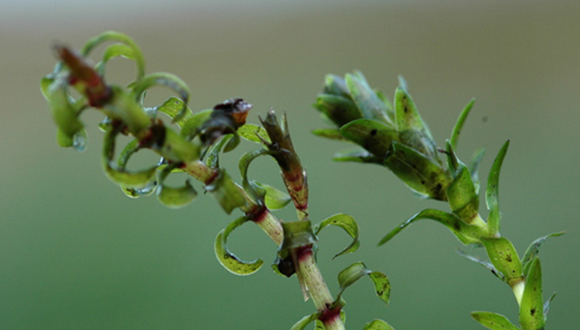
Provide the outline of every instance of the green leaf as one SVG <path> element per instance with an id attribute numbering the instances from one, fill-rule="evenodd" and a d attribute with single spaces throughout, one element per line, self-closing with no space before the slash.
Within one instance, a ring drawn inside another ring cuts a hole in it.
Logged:
<path id="1" fill-rule="evenodd" d="M 341 271 L 338 276 L 338 282 L 341 289 L 341 294 L 345 289 L 353 284 L 365 275 L 368 275 L 372 272 L 367 268 L 363 262 L 358 262 L 349 266 Z"/>
<path id="2" fill-rule="evenodd" d="M 506 282 L 512 287 L 516 284 L 522 281 L 523 276 L 521 263 L 517 253 L 511 242 L 505 238 L 499 237 L 501 238 L 482 238 L 481 241 L 485 248 L 491 262 L 497 270 L 504 274 Z"/>
<path id="3" fill-rule="evenodd" d="M 171 187 L 164 184 L 166 178 L 173 170 L 175 168 L 181 164 L 178 163 L 173 163 L 163 168 L 159 175 L 159 185 L 157 189 L 157 199 L 166 206 L 173 208 L 179 208 L 188 204 L 194 200 L 197 195 L 197 193 L 188 180 L 185 183 L 183 187 Z"/>
<path id="4" fill-rule="evenodd" d="M 266 131 L 263 127 L 257 125 L 251 124 L 246 124 L 240 127 L 239 127 L 237 131 L 240 136 L 245 139 L 249 141 L 264 144 L 264 142 L 269 144 L 271 141 Z"/>
<path id="5" fill-rule="evenodd" d="M 448 174 L 442 166 L 437 162 L 414 149 L 393 140 L 391 151 L 383 163 L 412 190 L 419 195 L 426 198 L 430 198 L 438 200 L 446 200 L 446 196 L 445 191 L 450 182 Z"/>
<path id="6" fill-rule="evenodd" d="M 316 102 L 313 106 L 324 116 L 337 126 L 341 126 L 351 121 L 363 118 L 362 113 L 348 96 L 321 94 L 317 96 Z"/>
<path id="7" fill-rule="evenodd" d="M 525 252 L 523 257 L 522 257 L 521 261 L 523 265 L 523 273 L 526 274 L 531 263 L 530 263 L 538 254 L 541 246 L 548 238 L 561 236 L 566 232 L 556 232 L 558 233 L 553 233 L 539 238 L 532 242 Z"/>
<path id="8" fill-rule="evenodd" d="M 543 310 L 542 289 L 542 282 L 541 266 L 539 258 L 535 257 L 531 262 L 531 265 L 529 271 L 526 275 L 526 282 L 520 306 L 519 321 L 523 329 L 530 329 L 537 330 L 544 329 L 545 322 Z"/>
<path id="9" fill-rule="evenodd" d="M 228 143 L 233 136 L 233 134 L 227 134 L 223 136 L 222 137 L 219 142 L 213 144 L 205 153 L 207 156 L 206 164 L 210 167 L 213 168 L 219 168 L 219 154 L 224 146 Z"/>
<path id="10" fill-rule="evenodd" d="M 480 186 L 478 171 L 480 163 L 483 157 L 485 152 L 485 148 L 480 148 L 474 152 L 471 162 L 469 166 L 469 171 L 471 174 L 472 180 L 474 184 L 475 189 L 475 193 L 479 196 Z"/>
<path id="11" fill-rule="evenodd" d="M 72 143 L 73 136 L 79 131 L 85 127 L 78 118 L 79 107 L 75 104 L 71 103 L 71 100 L 67 92 L 66 82 L 58 80 L 48 86 L 47 94 L 47 98 L 52 111 L 53 120 L 63 135 L 70 138 Z M 63 139 L 59 139 L 59 141 L 66 141 Z"/>
<path id="12" fill-rule="evenodd" d="M 229 214 L 236 208 L 246 206 L 246 200 L 240 188 L 230 177 L 225 170 L 221 169 L 217 178 L 213 180 L 211 184 L 206 185 L 206 190 L 211 193 L 213 197 L 217 200 L 219 204 L 226 213 Z"/>
<path id="13" fill-rule="evenodd" d="M 431 140 L 433 139 L 427 126 L 422 119 L 411 97 L 405 89 L 401 87 L 396 89 L 395 96 L 395 108 L 396 128 L 399 132 L 407 130 L 414 130 L 423 133 L 427 138 Z"/>
<path id="14" fill-rule="evenodd" d="M 127 59 L 137 61 L 137 80 L 143 77 L 144 73 L 144 63 L 138 63 L 137 60 L 138 60 L 137 55 L 138 56 L 133 48 L 127 45 L 121 43 L 117 43 L 108 46 L 104 51 L 102 59 L 95 67 L 96 71 L 101 77 L 105 75 L 105 67 L 108 61 L 116 57 L 122 57 Z"/>
<path id="15" fill-rule="evenodd" d="M 317 320 L 320 315 L 320 313 L 313 313 L 313 314 L 305 316 L 292 326 L 291 330 L 303 330 L 309 324 Z"/>
<path id="16" fill-rule="evenodd" d="M 387 276 L 381 272 L 377 271 L 372 271 L 369 275 L 374 284 L 376 295 L 384 302 L 388 305 L 390 298 L 391 286 L 389 280 Z"/>
<path id="17" fill-rule="evenodd" d="M 505 281 L 505 276 L 499 271 L 489 262 L 468 254 L 458 249 L 457 251 L 460 255 L 469 260 L 477 263 L 481 265 L 491 271 L 491 273 L 503 281 Z"/>
<path id="18" fill-rule="evenodd" d="M 312 134 L 316 135 L 316 136 L 333 140 L 342 141 L 346 141 L 346 139 L 341 133 L 339 129 L 333 128 L 327 128 L 325 129 L 316 129 L 312 131 Z"/>
<path id="19" fill-rule="evenodd" d="M 484 326 L 492 330 L 519 330 L 519 328 L 513 324 L 504 316 L 500 314 L 489 312 L 472 312 L 471 315 L 474 319 Z"/>
<path id="20" fill-rule="evenodd" d="M 491 234 L 499 233 L 500 221 L 499 198 L 499 178 L 501 167 L 509 145 L 509 140 L 507 140 L 499 152 L 493 164 L 489 174 L 486 192 L 486 205 L 489 211 L 488 226 Z"/>
<path id="21" fill-rule="evenodd" d="M 234 133 L 230 133 L 231 135 L 231 137 L 224 146 L 223 150 L 224 154 L 225 152 L 229 152 L 233 150 L 239 145 L 240 141 L 240 137 L 235 131 Z"/>
<path id="22" fill-rule="evenodd" d="M 455 150 L 457 149 L 457 143 L 466 119 L 470 112 L 474 104 L 475 100 L 476 99 L 472 99 L 466 106 L 461 113 L 453 129 L 450 140 L 451 147 Z"/>
<path id="23" fill-rule="evenodd" d="M 170 117 L 173 121 L 185 107 L 185 115 L 182 119 L 175 121 L 178 126 L 182 128 L 185 123 L 186 118 L 190 118 L 193 114 L 190 108 L 186 105 L 182 99 L 173 96 L 168 98 L 164 103 L 155 108 L 155 111 L 158 112 L 164 113 Z"/>
<path id="24" fill-rule="evenodd" d="M 194 114 L 190 116 L 183 117 L 183 125 L 181 126 L 181 130 L 180 135 L 184 137 L 189 140 L 193 138 L 197 133 L 198 135 L 200 129 L 205 121 L 206 121 L 211 117 L 212 109 L 205 109 Z"/>
<path id="25" fill-rule="evenodd" d="M 331 74 L 325 75 L 325 80 L 324 93 L 334 95 L 341 96 L 346 98 L 350 98 L 350 93 L 347 86 L 345 81 L 341 77 Z"/>
<path id="26" fill-rule="evenodd" d="M 341 255 L 354 252 L 359 248 L 360 242 L 358 239 L 359 235 L 359 228 L 354 218 L 348 215 L 344 214 L 336 214 L 324 220 L 320 223 L 316 225 L 314 229 L 315 235 L 319 234 L 321 230 L 330 225 L 338 226 L 346 231 L 349 236 L 353 239 L 352 243 L 343 250 L 334 256 L 335 258 Z"/>
<path id="27" fill-rule="evenodd" d="M 105 133 L 103 145 L 102 158 L 102 165 L 107 176 L 110 180 L 118 184 L 138 188 L 143 188 L 148 185 L 154 176 L 157 166 L 152 167 L 138 172 L 131 172 L 123 169 L 119 169 L 116 165 L 112 163 L 112 159 L 115 153 L 115 139 L 119 132 L 119 128 L 115 128 L 109 127 Z"/>
<path id="28" fill-rule="evenodd" d="M 280 209 L 284 207 L 291 201 L 291 197 L 288 194 L 269 185 L 257 182 L 251 182 L 265 191 L 265 199 L 264 197 L 265 204 L 268 209 L 273 210 Z"/>
<path id="29" fill-rule="evenodd" d="M 376 319 L 364 325 L 363 330 L 396 330 L 386 322 L 382 320 L 378 319 Z"/>
<path id="30" fill-rule="evenodd" d="M 471 174 L 467 168 L 456 156 L 451 145 L 450 141 L 447 141 L 447 151 L 450 167 L 453 171 L 452 175 L 454 178 L 448 188 L 446 193 L 450 207 L 454 213 L 458 215 L 461 219 L 467 223 L 472 223 L 473 219 L 479 215 L 478 211 L 479 207 L 479 197 L 476 192 L 475 184 L 473 183 Z"/>
<path id="31" fill-rule="evenodd" d="M 135 187 L 128 185 L 120 184 L 121 189 L 128 197 L 132 198 L 136 198 L 148 195 L 154 191 L 157 185 L 153 175 L 150 180 L 145 186 L 139 187 Z M 125 170 L 128 162 L 131 156 L 135 153 L 140 150 L 139 142 L 136 138 L 126 145 L 120 154 L 117 161 L 117 165 L 120 170 Z"/>
<path id="32" fill-rule="evenodd" d="M 383 163 L 378 158 L 363 148 L 358 147 L 356 148 L 352 148 L 343 150 L 336 152 L 333 158 L 334 161 L 343 162 L 348 162 L 371 163 Z"/>
<path id="33" fill-rule="evenodd" d="M 113 31 L 106 31 L 91 39 L 86 42 L 81 52 L 83 57 L 87 57 L 92 50 L 101 44 L 108 41 L 119 41 L 132 51 L 130 52 L 119 47 L 112 50 L 106 50 L 104 56 L 124 56 L 134 60 L 137 65 L 137 80 L 141 79 L 144 75 L 145 69 L 145 62 L 141 51 L 137 44 L 127 35 Z"/>
<path id="34" fill-rule="evenodd" d="M 218 233 L 215 243 L 215 253 L 218 260 L 222 266 L 235 275 L 251 275 L 260 269 L 263 264 L 263 261 L 259 259 L 251 262 L 246 262 L 239 259 L 227 249 L 227 239 L 231 232 L 238 227 L 247 222 L 247 217 L 241 217 L 231 223 L 224 229 Z"/>
<path id="35" fill-rule="evenodd" d="M 360 72 L 356 72 L 356 76 L 348 73 L 345 77 L 345 81 L 353 101 L 365 118 L 382 122 L 388 125 L 392 126 L 392 123 L 387 115 L 388 107 L 377 95 Z"/>
<path id="36" fill-rule="evenodd" d="M 425 209 L 412 217 L 390 232 L 380 241 L 378 245 L 382 245 L 386 243 L 408 226 L 417 220 L 428 219 L 436 221 L 444 225 L 451 230 L 462 243 L 466 245 L 479 243 L 479 237 L 483 237 L 485 234 L 481 228 L 477 226 L 467 224 L 462 221 L 455 215 L 438 210 L 432 209 Z"/>
<path id="37" fill-rule="evenodd" d="M 368 119 L 359 119 L 350 122 L 340 128 L 340 133 L 346 138 L 366 149 L 378 157 L 385 157 L 393 141 L 396 141 L 398 134 L 395 129 L 379 121 Z"/>
<path id="38" fill-rule="evenodd" d="M 255 203 L 259 203 L 263 202 L 263 196 L 259 194 L 256 189 L 248 179 L 247 174 L 248 169 L 251 162 L 256 158 L 260 156 L 271 154 L 271 150 L 263 149 L 251 151 L 243 154 L 238 163 L 238 167 L 242 178 L 242 184 L 245 191 L 253 198 Z"/>
<path id="39" fill-rule="evenodd" d="M 548 300 L 546 300 L 543 307 L 544 321 L 545 322 L 547 322 L 549 310 L 550 310 L 550 305 L 551 301 L 555 298 L 556 294 L 557 293 L 553 293 Z"/>
<path id="40" fill-rule="evenodd" d="M 176 162 L 183 162 L 188 163 L 199 159 L 201 151 L 201 147 L 199 143 L 195 143 L 186 139 L 169 127 L 165 127 L 165 137 L 161 146 L 154 145 L 153 147 L 160 155 L 169 160 Z"/>
<path id="41" fill-rule="evenodd" d="M 183 101 L 183 107 L 173 118 L 173 122 L 179 122 L 187 113 L 187 105 L 190 93 L 189 88 L 185 82 L 175 75 L 163 72 L 159 72 L 155 73 L 149 74 L 137 81 L 133 87 L 133 91 L 136 100 L 139 100 L 144 92 L 148 89 L 154 86 L 165 86 L 175 91 L 180 96 Z"/>

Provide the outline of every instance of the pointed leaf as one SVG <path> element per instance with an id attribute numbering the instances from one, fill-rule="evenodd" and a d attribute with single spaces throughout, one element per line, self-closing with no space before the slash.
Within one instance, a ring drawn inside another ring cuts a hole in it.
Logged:
<path id="1" fill-rule="evenodd" d="M 398 134 L 395 129 L 379 121 L 367 119 L 359 119 L 350 122 L 340 128 L 340 132 L 344 137 L 361 146 L 378 157 L 384 157 L 391 146 L 391 143 L 397 139 Z"/>
<path id="2" fill-rule="evenodd" d="M 532 329 L 537 330 L 544 329 L 545 323 L 543 309 L 541 264 L 539 258 L 535 257 L 531 262 L 531 265 L 529 271 L 526 275 L 526 283 L 520 306 L 519 322 L 523 329 Z"/>
<path id="3" fill-rule="evenodd" d="M 363 330 L 396 330 L 386 322 L 382 320 L 378 319 L 376 319 L 364 325 Z"/>
<path id="4" fill-rule="evenodd" d="M 471 315 L 478 322 L 489 329 L 494 330 L 519 330 L 519 328 L 513 324 L 504 316 L 500 314 L 489 312 L 472 312 Z"/>
<path id="5" fill-rule="evenodd" d="M 469 225 L 460 220 L 457 216 L 439 210 L 431 209 L 426 209 L 416 214 L 386 235 L 379 243 L 379 245 L 383 245 L 408 226 L 417 220 L 428 219 L 436 221 L 448 227 L 463 244 L 476 244 L 480 242 L 478 238 L 484 236 L 483 230 L 479 227 L 474 225 Z"/>
<path id="6" fill-rule="evenodd" d="M 315 136 L 326 138 L 332 140 L 342 141 L 346 141 L 346 138 L 341 134 L 339 129 L 333 128 L 329 128 L 325 129 L 316 129 L 312 131 L 312 134 L 317 135 Z"/>
<path id="7" fill-rule="evenodd" d="M 352 148 L 343 150 L 336 152 L 333 158 L 334 161 L 343 162 L 348 162 L 375 163 L 383 163 L 378 158 L 363 148 L 358 147 L 356 148 Z"/>
<path id="8" fill-rule="evenodd" d="M 548 238 L 553 237 L 561 236 L 566 232 L 556 232 L 558 233 L 553 233 L 539 238 L 532 242 L 524 254 L 521 261 L 523 265 L 524 269 L 523 273 L 526 274 L 531 261 L 538 255 L 540 247 Z"/>
<path id="9" fill-rule="evenodd" d="M 482 238 L 481 241 L 485 248 L 491 262 L 497 270 L 504 274 L 506 282 L 512 287 L 516 284 L 522 281 L 523 276 L 521 263 L 517 253 L 514 247 L 510 241 L 502 237 L 498 238 Z"/>
<path id="10" fill-rule="evenodd" d="M 353 239 L 352 243 L 343 250 L 334 256 L 334 258 L 347 253 L 355 252 L 358 248 L 360 244 L 358 239 L 359 233 L 359 227 L 354 218 L 348 215 L 344 214 L 336 214 L 324 220 L 320 223 L 314 227 L 315 236 L 319 234 L 321 230 L 330 225 L 338 226 L 346 231 L 349 236 Z"/>
<path id="11" fill-rule="evenodd" d="M 251 124 L 246 124 L 240 127 L 239 127 L 237 131 L 240 136 L 245 139 L 249 141 L 258 143 L 263 144 L 263 140 L 267 143 L 271 143 L 270 139 L 266 131 L 263 127 L 257 125 Z"/>
<path id="12" fill-rule="evenodd" d="M 350 98 L 350 93 L 347 86 L 345 81 L 341 77 L 331 74 L 325 75 L 325 80 L 324 93 L 341 96 L 348 98 Z"/>
<path id="13" fill-rule="evenodd" d="M 449 186 L 446 193 L 450 207 L 454 213 L 458 215 L 461 219 L 467 223 L 472 223 L 474 218 L 478 216 L 479 202 L 479 197 L 476 192 L 476 188 L 472 180 L 471 174 L 467 168 L 456 156 L 451 145 L 450 141 L 447 141 L 447 150 L 448 158 L 454 179 Z"/>
<path id="14" fill-rule="evenodd" d="M 472 99 L 466 106 L 461 113 L 454 127 L 451 135 L 450 140 L 451 147 L 455 150 L 457 150 L 457 143 L 466 119 L 470 112 L 474 104 L 475 100 L 476 99 Z"/>
<path id="15" fill-rule="evenodd" d="M 292 326 L 291 330 L 303 330 L 309 324 L 317 320 L 320 315 L 320 313 L 313 313 L 313 314 L 305 316 Z"/>
<path id="16" fill-rule="evenodd" d="M 555 298 L 556 294 L 557 293 L 553 293 L 548 300 L 546 300 L 543 307 L 544 321 L 545 322 L 547 322 L 549 310 L 550 310 L 550 305 L 551 301 Z"/>
<path id="17" fill-rule="evenodd" d="M 251 262 L 246 262 L 239 259 L 227 249 L 227 239 L 231 232 L 238 227 L 247 222 L 247 217 L 241 217 L 231 223 L 217 235 L 215 243 L 215 253 L 218 260 L 222 266 L 235 275 L 251 275 L 261 268 L 263 261 L 259 259 Z"/>
<path id="18" fill-rule="evenodd" d="M 323 115 L 339 127 L 351 121 L 363 118 L 362 113 L 348 96 L 321 94 L 317 96 L 316 102 L 313 106 Z"/>
<path id="19" fill-rule="evenodd" d="M 475 193 L 479 196 L 480 186 L 478 171 L 480 163 L 485 153 L 485 148 L 480 148 L 474 152 L 471 162 L 469 166 L 469 171 L 471 174 L 472 180 L 474 184 L 475 189 Z"/>
<path id="20" fill-rule="evenodd" d="M 388 305 L 390 298 L 391 286 L 389 280 L 387 276 L 381 272 L 377 271 L 374 271 L 369 274 L 369 276 L 374 283 L 376 295 Z"/>
<path id="21" fill-rule="evenodd" d="M 356 75 L 347 74 L 345 77 L 345 81 L 350 92 L 353 101 L 365 118 L 379 121 L 389 125 L 393 125 L 387 115 L 388 108 L 386 104 L 380 99 L 369 85 L 360 72 L 357 72 Z"/>
<path id="22" fill-rule="evenodd" d="M 477 263 L 490 270 L 493 275 L 494 275 L 503 281 L 505 281 L 505 276 L 499 271 L 489 262 L 468 254 L 458 249 L 457 251 L 460 255 L 469 260 Z"/>
<path id="23" fill-rule="evenodd" d="M 488 226 L 491 234 L 495 234 L 499 231 L 500 223 L 499 196 L 499 178 L 501 167 L 509 145 L 509 139 L 503 146 L 499 152 L 492 166 L 488 179 L 486 194 L 486 204 L 489 211 Z"/>
<path id="24" fill-rule="evenodd" d="M 398 87 L 395 93 L 395 109 L 396 127 L 398 131 L 413 130 L 423 133 L 426 137 L 432 140 L 431 134 L 427 126 L 421 117 L 411 97 L 405 89 Z"/>

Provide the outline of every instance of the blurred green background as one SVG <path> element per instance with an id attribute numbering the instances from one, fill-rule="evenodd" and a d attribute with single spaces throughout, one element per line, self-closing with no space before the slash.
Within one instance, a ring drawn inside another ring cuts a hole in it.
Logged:
<path id="1" fill-rule="evenodd" d="M 52 70 L 55 60 L 50 47 L 56 40 L 80 49 L 86 39 L 111 28 L 132 35 L 145 53 L 148 72 L 166 71 L 178 74 L 192 87 L 191 107 L 196 110 L 207 108 L 230 97 L 242 97 L 255 105 L 248 121 L 254 122 L 271 107 L 287 112 L 295 146 L 309 174 L 312 220 L 316 222 L 341 211 L 359 220 L 362 244 L 359 252 L 330 261 L 331 256 L 349 243 L 342 231 L 329 229 L 320 236 L 319 262 L 332 291 L 337 293 L 336 274 L 351 263 L 363 259 L 369 268 L 387 273 L 393 286 L 391 305 L 387 308 L 373 295 L 371 283 L 360 282 L 345 293 L 348 329 L 359 329 L 372 318 L 384 318 L 397 329 L 484 329 L 468 316 L 473 309 L 501 312 L 517 323 L 517 305 L 508 287 L 483 268 L 458 256 L 454 250 L 462 245 L 443 227 L 431 222 L 417 223 L 381 249 L 375 245 L 387 231 L 425 207 L 446 209 L 446 205 L 417 199 L 389 172 L 381 167 L 331 162 L 332 153 L 345 145 L 316 138 L 308 132 L 325 125 L 311 106 L 327 73 L 343 74 L 359 68 L 373 85 L 392 96 L 399 73 L 404 75 L 416 103 L 440 145 L 447 139 L 461 109 L 473 96 L 478 98 L 460 141 L 458 154 L 466 160 L 480 145 L 489 148 L 480 173 L 485 181 L 492 160 L 506 138 L 512 141 L 501 175 L 502 234 L 512 240 L 521 254 L 534 238 L 565 229 L 566 236 L 548 241 L 541 251 L 545 297 L 556 291 L 547 329 L 575 329 L 580 321 L 576 308 L 579 293 L 578 232 L 580 92 L 580 1 L 292 1 L 177 1 L 19 1 L 7 0 L 0 13 L 0 169 L 0 329 L 287 329 L 301 317 L 314 311 L 311 302 L 303 303 L 296 279 L 286 279 L 273 274 L 268 266 L 251 277 L 237 277 L 224 270 L 214 258 L 213 243 L 216 233 L 238 215 L 226 216 L 209 196 L 200 196 L 191 206 L 178 210 L 165 209 L 153 197 L 131 200 L 105 178 L 100 166 L 101 133 L 95 128 L 101 117 L 94 112 L 83 117 L 91 136 L 86 153 L 58 148 L 48 108 L 39 91 L 39 79 Z M 267 263 L 274 260 L 276 248 L 256 226 L 247 225 L 232 235 L 230 248 L 244 259 L 263 258 Z M 249 175 L 281 187 L 278 171 L 271 160 L 258 160 Z M 135 72 L 132 63 L 116 59 L 109 70 L 113 80 L 126 81 Z M 237 152 L 223 159 L 235 179 Z M 153 101 L 170 95 L 161 89 L 152 94 Z M 294 212 L 285 209 L 279 216 L 292 221 Z M 468 246 L 465 251 L 482 254 Z"/>

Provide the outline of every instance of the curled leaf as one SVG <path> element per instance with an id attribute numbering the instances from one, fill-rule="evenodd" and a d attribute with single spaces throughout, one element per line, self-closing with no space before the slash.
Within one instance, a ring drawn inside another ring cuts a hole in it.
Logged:
<path id="1" fill-rule="evenodd" d="M 229 214 L 236 208 L 246 206 L 246 200 L 240 188 L 230 177 L 225 170 L 221 169 L 217 178 L 214 179 L 210 185 L 206 185 L 206 190 L 211 193 L 213 197 L 217 200 L 219 204 L 226 213 Z"/>
<path id="2" fill-rule="evenodd" d="M 396 330 L 386 322 L 382 320 L 378 319 L 376 319 L 364 325 L 363 330 Z"/>
<path id="3" fill-rule="evenodd" d="M 320 312 L 305 316 L 297 322 L 292 326 L 291 330 L 303 330 L 309 324 L 316 321 L 320 315 Z"/>
<path id="4" fill-rule="evenodd" d="M 366 268 L 365 264 L 360 261 L 349 266 L 341 271 L 338 276 L 338 280 L 341 290 L 336 300 L 339 301 L 345 289 L 353 284 L 365 275 L 369 275 L 374 285 L 377 296 L 387 304 L 389 303 L 390 293 L 391 287 L 388 278 L 383 273 L 376 271 L 372 271 Z"/>
<path id="5" fill-rule="evenodd" d="M 133 87 L 133 91 L 135 100 L 141 99 L 143 93 L 148 89 L 154 86 L 165 86 L 175 91 L 180 96 L 183 101 L 182 109 L 173 117 L 174 122 L 180 121 L 187 113 L 187 105 L 190 93 L 189 88 L 185 82 L 175 75 L 163 72 L 149 74 L 137 81 Z"/>
<path id="6" fill-rule="evenodd" d="M 157 190 L 157 199 L 166 206 L 173 208 L 179 208 L 188 204 L 194 200 L 197 195 L 197 193 L 188 180 L 185 183 L 183 187 L 172 187 L 165 184 L 165 180 L 169 174 L 173 171 L 173 169 L 180 165 L 180 163 L 172 163 L 171 165 L 165 166 L 159 175 L 159 184 Z"/>
<path id="7" fill-rule="evenodd" d="M 249 141 L 263 144 L 264 142 L 268 144 L 271 143 L 269 136 L 264 128 L 257 125 L 251 124 L 246 124 L 240 127 L 239 127 L 237 131 L 240 136 L 245 139 Z"/>
<path id="8" fill-rule="evenodd" d="M 229 224 L 226 228 L 219 232 L 216 238 L 215 245 L 214 247 L 216 256 L 221 265 L 233 274 L 243 276 L 252 274 L 259 270 L 263 264 L 263 261 L 259 259 L 251 262 L 246 262 L 239 259 L 227 249 L 227 239 L 231 232 L 238 227 L 247 222 L 247 217 L 241 217 Z"/>
<path id="9" fill-rule="evenodd" d="M 353 239 L 352 243 L 343 250 L 334 256 L 335 258 L 341 255 L 354 252 L 359 248 L 360 242 L 358 239 L 359 233 L 359 228 L 354 218 L 348 215 L 344 214 L 336 214 L 324 220 L 320 223 L 315 226 L 314 231 L 315 235 L 319 234 L 321 230 L 330 225 L 337 226 L 343 229 Z"/>
<path id="10" fill-rule="evenodd" d="M 540 247 L 548 238 L 553 237 L 563 236 L 565 232 L 556 232 L 558 233 L 553 233 L 539 238 L 532 242 L 524 254 L 521 260 L 524 269 L 523 272 L 525 275 L 528 271 L 528 267 L 530 266 L 530 262 L 538 255 Z"/>

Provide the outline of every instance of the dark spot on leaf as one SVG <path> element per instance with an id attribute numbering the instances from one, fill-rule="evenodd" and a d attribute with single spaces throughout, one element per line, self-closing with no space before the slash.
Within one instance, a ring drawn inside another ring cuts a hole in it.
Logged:
<path id="1" fill-rule="evenodd" d="M 506 257 L 506 261 L 508 262 L 512 262 L 513 261 L 511 255 L 508 254 Z"/>
<path id="2" fill-rule="evenodd" d="M 377 133 L 377 129 L 373 129 L 370 131 L 370 135 L 372 136 L 375 136 Z"/>
<path id="3" fill-rule="evenodd" d="M 536 309 L 534 308 L 530 310 L 530 315 L 533 316 L 535 315 Z"/>
<path id="4" fill-rule="evenodd" d="M 224 259 L 229 259 L 230 257 L 230 255 L 228 254 L 224 254 Z"/>

